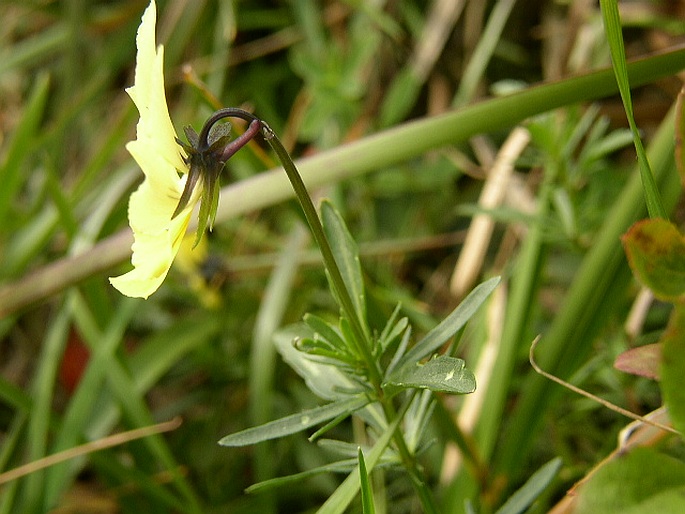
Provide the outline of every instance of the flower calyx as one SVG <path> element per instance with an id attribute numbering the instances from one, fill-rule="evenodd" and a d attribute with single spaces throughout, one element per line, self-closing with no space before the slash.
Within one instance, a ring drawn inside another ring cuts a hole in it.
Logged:
<path id="1" fill-rule="evenodd" d="M 234 108 L 217 110 L 205 123 L 199 135 L 189 126 L 185 126 L 184 131 L 188 142 L 186 143 L 177 138 L 177 142 L 185 152 L 184 161 L 188 168 L 188 173 L 185 185 L 172 219 L 181 213 L 189 203 L 196 187 L 201 187 L 201 196 L 196 239 L 194 245 L 198 243 L 206 228 L 212 229 L 218 205 L 220 182 L 220 175 L 227 160 L 252 139 L 262 130 L 263 125 L 261 121 L 246 111 Z M 250 122 L 245 132 L 232 141 L 230 136 L 231 124 L 227 123 L 216 124 L 220 120 L 229 117 L 238 117 Z"/>

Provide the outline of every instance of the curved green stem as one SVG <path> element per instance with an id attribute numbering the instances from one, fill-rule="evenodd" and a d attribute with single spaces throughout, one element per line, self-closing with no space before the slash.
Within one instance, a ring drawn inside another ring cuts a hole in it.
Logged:
<path id="1" fill-rule="evenodd" d="M 370 380 L 376 392 L 388 420 L 396 419 L 398 415 L 390 399 L 385 399 L 381 388 L 382 374 L 378 363 L 371 353 L 371 344 L 363 327 L 363 321 L 359 319 L 349 292 L 345 284 L 316 210 L 304 183 L 291 157 L 271 128 L 261 120 L 263 135 L 277 155 L 291 183 L 322 254 L 326 268 L 329 273 L 332 285 L 344 311 L 352 326 L 357 344 L 357 350 L 366 362 Z M 409 451 L 402 433 L 399 429 L 392 435 L 404 466 L 420 499 L 424 512 L 428 514 L 437 514 L 438 510 L 430 491 L 422 477 L 414 455 Z M 410 404 L 414 395 L 407 400 Z"/>
<path id="2" fill-rule="evenodd" d="M 364 321 L 359 319 L 349 292 L 345 284 L 320 220 L 318 214 L 304 183 L 290 155 L 274 132 L 265 122 L 261 121 L 263 135 L 278 157 L 290 181 L 320 250 L 334 290 L 343 310 L 351 325 L 355 337 L 357 354 L 361 355 L 367 365 L 370 380 L 377 393 L 381 393 L 382 374 L 377 362 L 373 357 L 370 342 L 363 327 Z"/>

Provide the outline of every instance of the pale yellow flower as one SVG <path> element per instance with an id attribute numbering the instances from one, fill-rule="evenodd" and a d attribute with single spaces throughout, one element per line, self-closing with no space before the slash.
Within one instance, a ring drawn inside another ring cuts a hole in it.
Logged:
<path id="1" fill-rule="evenodd" d="M 155 44 L 156 6 L 153 0 L 143 15 L 136 39 L 137 55 L 134 85 L 127 89 L 140 114 L 137 130 L 137 138 L 126 146 L 143 171 L 145 178 L 140 187 L 131 196 L 129 203 L 129 222 L 134 234 L 132 263 L 135 269 L 121 276 L 110 278 L 111 284 L 126 296 L 146 298 L 157 290 L 165 278 L 182 242 L 195 206 L 200 203 L 197 231 L 194 246 L 198 244 L 206 228 L 212 229 L 217 210 L 220 185 L 219 179 L 226 161 L 267 126 L 252 114 L 237 108 L 225 108 L 215 112 L 207 121 L 198 135 L 191 127 L 184 128 L 188 143 L 178 140 L 169 115 L 164 88 L 163 63 L 163 46 Z M 234 140 L 230 141 L 230 123 L 216 124 L 227 117 L 238 117 L 249 123 L 247 130 Z"/>
<path id="2" fill-rule="evenodd" d="M 153 0 L 144 12 L 137 36 L 137 56 L 134 86 L 127 89 L 140 114 L 136 139 L 125 146 L 140 166 L 145 176 L 143 183 L 130 197 L 128 213 L 130 225 L 134 235 L 132 262 L 134 269 L 124 275 L 110 278 L 112 285 L 126 296 L 146 298 L 158 289 L 168 272 L 188 226 L 191 214 L 201 195 L 202 177 L 193 187 L 189 199 L 180 212 L 176 213 L 185 185 L 189 169 L 181 148 L 176 141 L 176 134 L 169 115 L 164 88 L 163 63 L 163 45 L 156 46 L 155 38 L 156 18 L 156 6 Z"/>

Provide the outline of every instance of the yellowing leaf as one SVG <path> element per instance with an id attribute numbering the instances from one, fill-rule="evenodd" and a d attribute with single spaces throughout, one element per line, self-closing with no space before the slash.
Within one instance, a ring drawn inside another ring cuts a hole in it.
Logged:
<path id="1" fill-rule="evenodd" d="M 677 301 L 685 296 L 685 241 L 676 227 L 668 221 L 661 219 L 652 219 L 638 222 L 634 224 L 622 239 L 629 263 L 636 277 L 642 284 L 651 289 L 657 298 L 667 301 Z"/>

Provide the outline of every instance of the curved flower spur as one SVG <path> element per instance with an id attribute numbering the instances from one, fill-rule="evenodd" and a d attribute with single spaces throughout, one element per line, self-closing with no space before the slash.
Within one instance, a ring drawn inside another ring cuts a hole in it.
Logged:
<path id="1" fill-rule="evenodd" d="M 224 109 L 211 116 L 198 135 L 191 128 L 186 128 L 187 144 L 179 141 L 170 118 L 165 96 L 163 68 L 163 46 L 155 43 L 156 6 L 153 0 L 143 15 L 136 39 L 137 51 L 134 85 L 126 90 L 141 114 L 137 126 L 137 139 L 125 145 L 144 173 L 145 179 L 129 200 L 128 216 L 134 237 L 132 261 L 134 269 L 123 275 L 110 278 L 110 283 L 124 295 L 146 298 L 156 291 L 164 280 L 179 249 L 195 206 L 199 201 L 200 205 L 196 245 L 207 226 L 212 227 L 218 203 L 219 177 L 226 161 L 259 132 L 264 126 L 256 117 L 239 109 Z M 225 117 L 238 117 L 251 123 L 245 133 L 230 142 L 230 124 L 214 125 Z"/>

